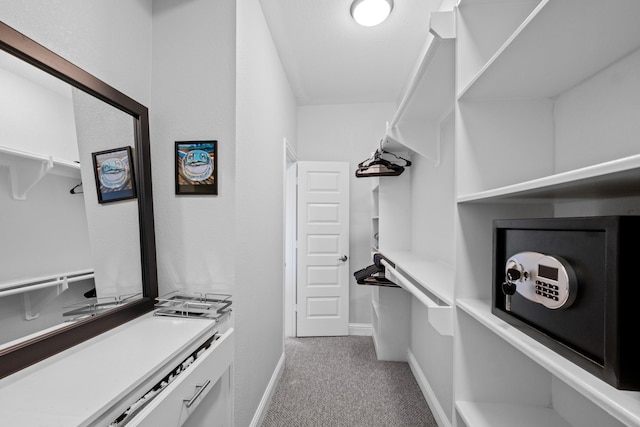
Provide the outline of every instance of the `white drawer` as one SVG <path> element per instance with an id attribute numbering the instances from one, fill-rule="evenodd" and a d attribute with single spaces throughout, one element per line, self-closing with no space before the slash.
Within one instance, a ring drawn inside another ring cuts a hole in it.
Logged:
<path id="1" fill-rule="evenodd" d="M 147 427 L 167 426 L 165 427 L 181 426 L 196 409 L 206 395 L 227 370 L 233 361 L 234 350 L 233 329 L 229 329 L 203 354 L 157 396 L 130 421 L 126 426 Z"/>

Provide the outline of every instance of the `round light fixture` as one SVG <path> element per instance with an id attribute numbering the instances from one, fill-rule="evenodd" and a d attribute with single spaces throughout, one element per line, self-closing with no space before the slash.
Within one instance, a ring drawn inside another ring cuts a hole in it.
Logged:
<path id="1" fill-rule="evenodd" d="M 351 15 L 358 24 L 369 27 L 377 25 L 384 21 L 389 15 L 393 7 L 393 0 L 354 0 L 351 6 Z"/>

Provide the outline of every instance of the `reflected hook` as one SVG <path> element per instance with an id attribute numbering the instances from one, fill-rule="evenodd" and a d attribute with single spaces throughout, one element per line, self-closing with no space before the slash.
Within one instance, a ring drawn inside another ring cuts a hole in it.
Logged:
<path id="1" fill-rule="evenodd" d="M 71 195 L 72 194 L 81 194 L 84 192 L 82 191 L 77 191 L 78 187 L 80 187 L 82 186 L 82 182 L 81 182 L 75 186 L 69 191 Z"/>

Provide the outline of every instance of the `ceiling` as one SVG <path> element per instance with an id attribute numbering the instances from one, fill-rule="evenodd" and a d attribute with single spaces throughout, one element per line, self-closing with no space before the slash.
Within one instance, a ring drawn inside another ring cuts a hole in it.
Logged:
<path id="1" fill-rule="evenodd" d="M 428 27 L 430 12 L 439 9 L 442 0 L 394 0 L 394 7 L 387 21 L 373 27 L 364 27 L 357 24 L 350 16 L 351 0 L 260 0 L 265 17 L 288 78 L 297 99 L 298 105 L 311 105 L 378 102 L 398 102 L 412 74 L 428 36 Z"/>

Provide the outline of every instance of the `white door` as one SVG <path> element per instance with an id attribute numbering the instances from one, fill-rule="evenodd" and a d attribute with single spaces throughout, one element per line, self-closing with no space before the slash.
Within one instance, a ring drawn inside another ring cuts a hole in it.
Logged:
<path id="1" fill-rule="evenodd" d="M 349 303 L 349 167 L 347 162 L 298 162 L 298 262 L 297 285 L 297 336 L 333 336 L 348 335 Z"/>

